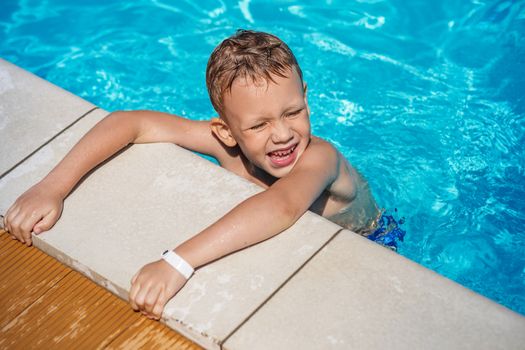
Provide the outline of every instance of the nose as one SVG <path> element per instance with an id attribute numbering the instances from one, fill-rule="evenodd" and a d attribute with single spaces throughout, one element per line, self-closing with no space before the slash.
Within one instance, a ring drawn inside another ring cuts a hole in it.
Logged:
<path id="1" fill-rule="evenodd" d="M 286 121 L 280 120 L 273 125 L 272 136 L 272 141 L 275 143 L 286 143 L 292 139 L 293 135 L 292 130 L 289 125 L 287 125 Z"/>

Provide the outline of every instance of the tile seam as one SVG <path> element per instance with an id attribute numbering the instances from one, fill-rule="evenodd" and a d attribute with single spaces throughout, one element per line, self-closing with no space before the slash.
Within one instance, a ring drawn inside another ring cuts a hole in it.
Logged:
<path id="1" fill-rule="evenodd" d="M 101 108 L 96 106 L 86 112 L 76 119 L 55 135 L 31 152 L 21 160 L 0 175 L 0 180 L 12 171 L 21 164 L 50 143 L 81 120 L 92 112 Z"/>
<path id="2" fill-rule="evenodd" d="M 272 299 L 274 295 L 275 295 L 295 276 L 316 256 L 317 256 L 322 249 L 326 246 L 337 236 L 345 229 L 341 227 L 320 247 L 304 262 L 287 278 L 282 282 L 280 286 L 275 290 L 256 308 L 232 331 L 221 341 L 219 341 L 219 349 L 223 350 L 223 344 L 233 335 L 246 323 L 262 308 Z"/>

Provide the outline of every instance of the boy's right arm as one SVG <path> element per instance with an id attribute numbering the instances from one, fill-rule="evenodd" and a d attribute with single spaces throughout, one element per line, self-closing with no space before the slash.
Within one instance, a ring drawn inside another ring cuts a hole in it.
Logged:
<path id="1" fill-rule="evenodd" d="M 86 173 L 130 143 L 170 142 L 198 152 L 215 156 L 222 151 L 219 143 L 212 135 L 208 121 L 194 121 L 165 113 L 149 111 L 113 112 L 95 125 L 69 152 L 47 176 L 19 197 L 6 213 L 4 220 L 4 226 L 13 237 L 30 246 L 31 242 L 31 230 L 37 234 L 49 229 L 55 224 L 61 214 L 63 201 L 78 182 Z"/>

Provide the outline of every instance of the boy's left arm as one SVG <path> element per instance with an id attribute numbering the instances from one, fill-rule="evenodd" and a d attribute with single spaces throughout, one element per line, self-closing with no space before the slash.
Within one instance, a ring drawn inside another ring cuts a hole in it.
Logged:
<path id="1" fill-rule="evenodd" d="M 189 263 L 195 269 L 219 258 L 267 239 L 285 230 L 299 219 L 322 193 L 337 177 L 339 165 L 338 152 L 329 143 L 319 140 L 313 140 L 289 174 L 277 180 L 270 188 L 251 197 L 242 202 L 209 227 L 177 247 L 173 250 Z M 165 304 L 178 292 L 186 282 L 185 278 L 162 259 L 146 265 L 132 278 L 129 300 L 134 310 L 139 310 L 150 318 L 159 319 Z"/>

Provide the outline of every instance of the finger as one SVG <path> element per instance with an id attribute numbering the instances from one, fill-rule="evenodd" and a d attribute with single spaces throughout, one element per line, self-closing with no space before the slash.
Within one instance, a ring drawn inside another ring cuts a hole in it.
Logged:
<path id="1" fill-rule="evenodd" d="M 22 236 L 20 228 L 22 218 L 21 215 L 17 214 L 17 215 L 12 217 L 9 221 L 8 223 L 9 227 L 9 232 L 13 235 L 20 241 L 25 244 L 25 242 Z"/>
<path id="2" fill-rule="evenodd" d="M 13 227 L 15 235 L 21 238 L 21 241 L 27 245 L 30 246 L 32 242 L 31 231 L 34 224 L 39 218 L 33 210 L 30 215 L 26 212 L 20 211 L 14 219 L 14 223 Z"/>
<path id="3" fill-rule="evenodd" d="M 22 236 L 23 242 L 28 247 L 32 245 L 32 239 L 31 232 L 22 232 Z"/>
<path id="4" fill-rule="evenodd" d="M 6 221 L 6 217 L 4 215 L 0 215 L 0 229 L 3 230 L 8 233 Z"/>
<path id="5" fill-rule="evenodd" d="M 133 310 L 137 311 L 140 309 L 136 302 L 136 298 L 139 291 L 140 291 L 141 286 L 138 282 L 137 284 L 133 284 L 129 294 L 129 301 Z"/>
<path id="6" fill-rule="evenodd" d="M 32 212 L 30 216 L 25 216 L 25 217 L 20 227 L 20 231 L 23 238 L 27 246 L 31 246 L 32 242 L 32 235 L 31 233 L 36 222 L 40 221 L 40 217 L 36 212 Z"/>
<path id="7" fill-rule="evenodd" d="M 138 271 L 132 278 L 131 280 L 131 284 L 134 284 L 138 276 Z"/>
<path id="8" fill-rule="evenodd" d="M 162 316 L 162 314 L 164 307 L 166 303 L 165 296 L 164 292 L 161 292 L 153 309 L 152 312 L 155 317 L 155 319 L 159 320 Z"/>
<path id="9" fill-rule="evenodd" d="M 16 236 L 13 235 L 12 232 L 11 226 L 9 222 L 6 222 L 5 226 L 4 224 L 4 230 L 9 233 L 10 233 L 13 238 L 14 236 L 16 240 Z"/>
<path id="10" fill-rule="evenodd" d="M 153 313 L 153 309 L 155 306 L 157 302 L 157 300 L 160 294 L 160 287 L 154 287 L 149 290 L 149 291 L 145 298 L 144 307 L 144 308 L 150 315 Z"/>
<path id="11" fill-rule="evenodd" d="M 25 217 L 20 224 L 19 229 L 23 236 L 25 237 L 29 236 L 30 238 L 30 234 L 34 225 L 39 219 L 40 218 L 37 218 Z"/>
<path id="12" fill-rule="evenodd" d="M 149 290 L 149 286 L 142 286 L 140 290 L 139 290 L 135 299 L 135 302 L 139 309 L 139 310 L 144 311 L 145 311 L 145 300 Z"/>
<path id="13" fill-rule="evenodd" d="M 15 202 L 7 211 L 5 216 L 8 221 L 14 217 L 19 212 L 20 208 L 17 202 Z"/>
<path id="14" fill-rule="evenodd" d="M 10 216 L 14 205 L 10 206 L 3 216 L 3 225 L 4 229 L 6 229 L 8 221 L 8 219 Z"/>
<path id="15" fill-rule="evenodd" d="M 14 205 L 8 209 L 4 218 L 4 229 L 11 233 L 12 233 L 12 220 L 15 215 L 18 211 L 18 208 Z"/>
<path id="16" fill-rule="evenodd" d="M 50 212 L 46 214 L 43 218 L 35 224 L 33 230 L 35 234 L 39 234 L 50 229 L 57 222 L 59 214 L 57 210 L 51 210 Z"/>

